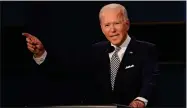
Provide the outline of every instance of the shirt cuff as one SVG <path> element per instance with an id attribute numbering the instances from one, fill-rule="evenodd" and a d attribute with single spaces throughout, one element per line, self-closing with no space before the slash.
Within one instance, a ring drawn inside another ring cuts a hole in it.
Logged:
<path id="1" fill-rule="evenodd" d="M 147 106 L 148 100 L 142 97 L 138 97 L 134 100 L 139 100 L 143 102 L 144 102 L 145 106 Z"/>
<path id="2" fill-rule="evenodd" d="M 41 57 L 37 58 L 33 56 L 33 58 L 38 65 L 39 65 L 44 62 L 47 55 L 47 54 L 46 50 L 43 55 Z"/>

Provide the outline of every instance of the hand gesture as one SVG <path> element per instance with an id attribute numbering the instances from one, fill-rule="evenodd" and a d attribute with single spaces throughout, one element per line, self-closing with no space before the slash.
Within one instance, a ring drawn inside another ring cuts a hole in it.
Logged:
<path id="1" fill-rule="evenodd" d="M 26 37 L 27 44 L 27 48 L 35 55 L 33 56 L 37 58 L 42 56 L 45 51 L 45 49 L 41 41 L 36 37 L 28 33 L 22 33 L 22 35 Z"/>

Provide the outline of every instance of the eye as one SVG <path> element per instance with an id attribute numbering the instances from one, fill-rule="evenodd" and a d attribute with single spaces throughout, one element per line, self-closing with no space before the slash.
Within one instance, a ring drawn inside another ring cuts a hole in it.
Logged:
<path id="1" fill-rule="evenodd" d="M 116 22 L 115 24 L 120 24 L 120 22 Z"/>
<path id="2" fill-rule="evenodd" d="M 106 24 L 105 27 L 108 27 L 109 25 L 110 24 Z"/>

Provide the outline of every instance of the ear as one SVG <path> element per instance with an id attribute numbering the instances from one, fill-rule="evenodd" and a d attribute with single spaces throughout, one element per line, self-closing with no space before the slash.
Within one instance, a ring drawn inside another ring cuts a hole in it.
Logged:
<path id="1" fill-rule="evenodd" d="M 125 24 L 127 28 L 128 31 L 130 27 L 130 21 L 131 20 L 127 19 L 125 20 Z"/>
<path id="2" fill-rule="evenodd" d="M 104 35 L 104 30 L 103 32 L 104 29 L 102 24 L 100 22 L 100 26 L 101 30 L 103 33 Z"/>

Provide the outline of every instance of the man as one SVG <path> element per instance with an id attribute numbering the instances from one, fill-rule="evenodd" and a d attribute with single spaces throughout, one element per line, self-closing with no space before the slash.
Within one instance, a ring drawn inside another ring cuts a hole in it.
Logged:
<path id="1" fill-rule="evenodd" d="M 89 71 L 91 75 L 87 80 L 94 78 L 92 84 L 88 85 L 92 92 L 87 95 L 88 103 L 93 104 L 113 104 L 111 103 L 128 105 L 132 107 L 145 107 L 147 104 L 153 87 L 155 84 L 157 74 L 158 76 L 157 65 L 157 57 L 156 50 L 154 45 L 150 43 L 136 40 L 134 37 L 128 35 L 128 31 L 130 26 L 130 22 L 125 7 L 119 4 L 112 3 L 104 6 L 100 11 L 99 16 L 101 29 L 108 41 L 101 42 L 97 43 L 92 46 L 92 51 L 89 58 L 89 61 L 87 61 L 87 65 L 90 69 Z M 26 37 L 28 49 L 34 53 L 34 58 L 37 64 L 43 64 L 45 60 L 48 56 L 47 52 L 41 42 L 36 37 L 32 35 L 27 33 L 23 33 Z"/>

